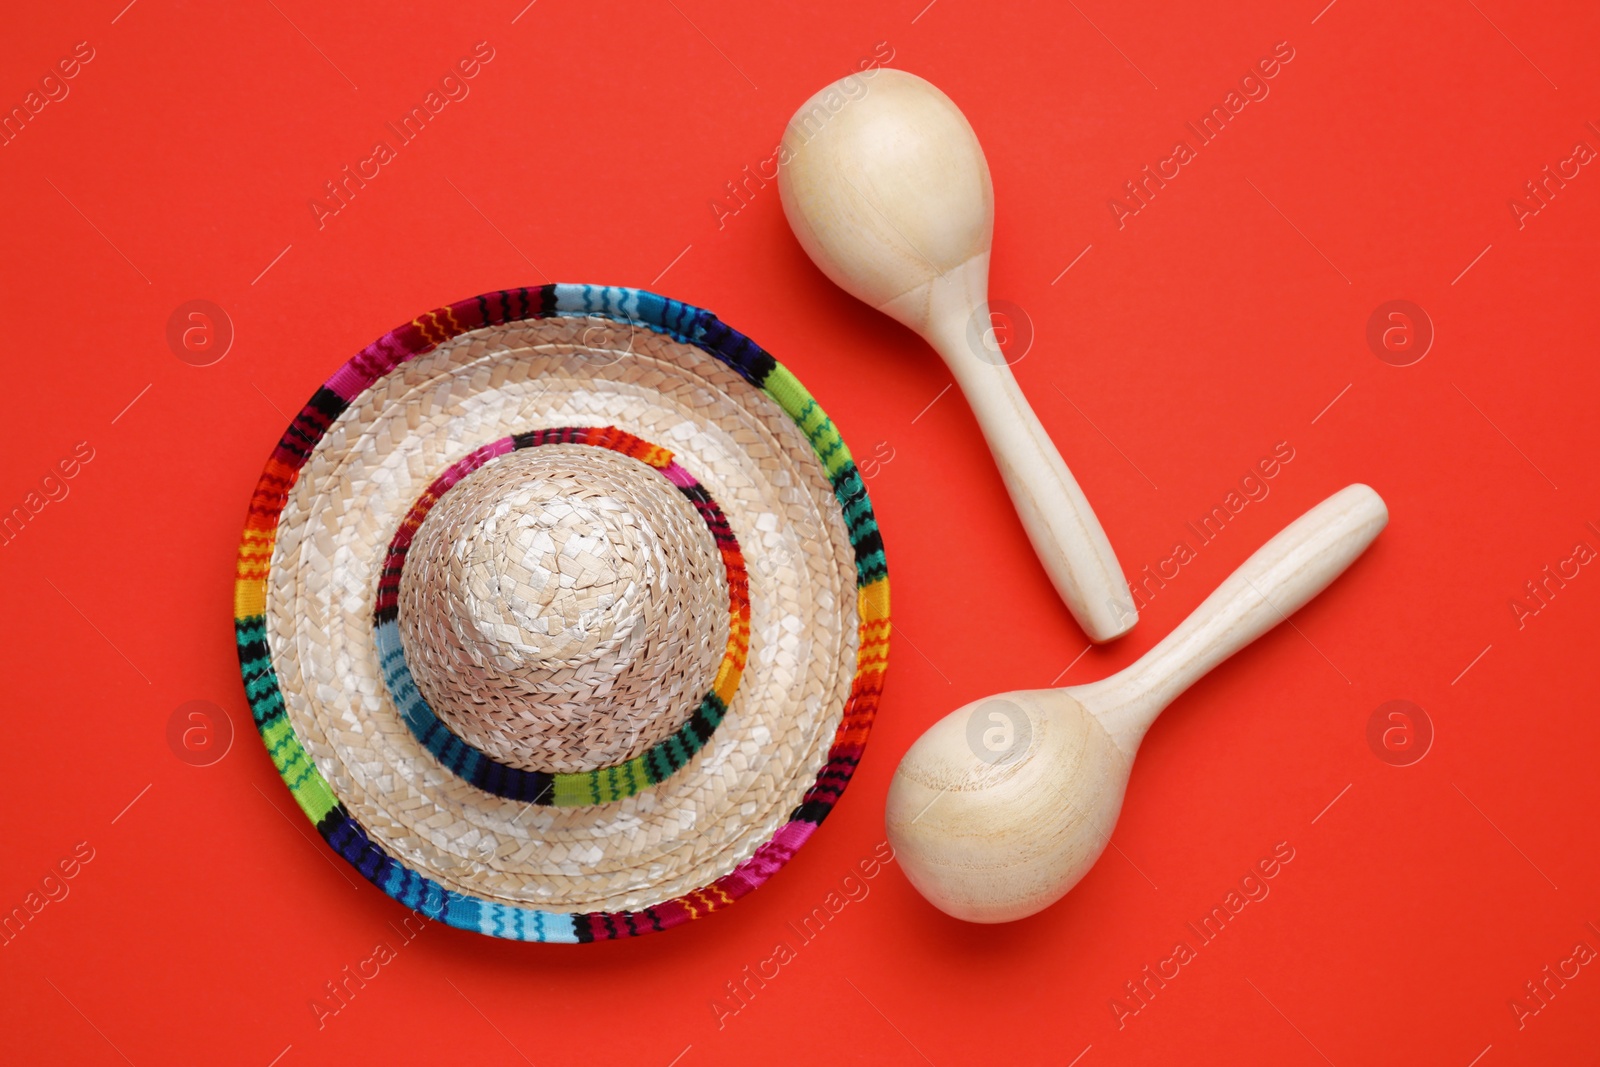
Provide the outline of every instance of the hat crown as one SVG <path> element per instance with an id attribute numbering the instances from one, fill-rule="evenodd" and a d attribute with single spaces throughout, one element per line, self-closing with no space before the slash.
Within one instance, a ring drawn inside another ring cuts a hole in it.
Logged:
<path id="1" fill-rule="evenodd" d="M 492 663 L 504 671 L 578 666 L 619 635 L 626 645 L 643 620 L 639 598 L 653 589 L 664 561 L 624 500 L 573 492 L 575 487 L 548 479 L 512 486 L 502 494 L 480 499 L 460 527 L 455 552 L 461 570 L 448 578 L 459 630 L 475 661 Z"/>
<path id="2" fill-rule="evenodd" d="M 418 690 L 453 733 L 496 760 L 527 770 L 572 773 L 617 763 L 639 754 L 680 726 L 712 682 L 728 639 L 728 587 L 717 544 L 692 504 L 656 470 L 624 454 L 583 445 L 555 445 L 503 455 L 462 479 L 440 498 L 417 530 L 400 583 L 399 631 Z"/>

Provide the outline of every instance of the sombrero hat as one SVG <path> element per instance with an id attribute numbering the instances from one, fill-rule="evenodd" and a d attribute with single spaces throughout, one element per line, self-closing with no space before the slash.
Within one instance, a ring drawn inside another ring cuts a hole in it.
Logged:
<path id="1" fill-rule="evenodd" d="M 829 814 L 859 761 L 876 708 L 890 636 L 884 550 L 863 481 L 834 425 L 796 379 L 760 347 L 703 310 L 634 289 L 557 285 L 484 294 L 423 315 L 364 348 L 318 389 L 273 451 L 253 496 L 238 561 L 234 619 L 242 673 L 253 716 L 278 771 L 327 844 L 399 903 L 453 926 L 521 940 L 588 942 L 661 930 L 720 909 L 769 879 Z"/>

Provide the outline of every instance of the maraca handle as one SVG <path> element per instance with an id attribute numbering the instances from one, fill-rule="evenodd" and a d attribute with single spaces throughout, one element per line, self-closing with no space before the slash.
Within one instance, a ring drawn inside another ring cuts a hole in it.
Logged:
<path id="1" fill-rule="evenodd" d="M 1103 681 L 1072 688 L 1072 695 L 1092 711 L 1126 751 L 1132 751 L 1161 710 L 1203 675 L 1296 611 L 1340 575 L 1368 546 L 1388 522 L 1387 506 L 1375 491 L 1359 482 L 1340 490 L 1295 520 L 1242 564 L 1184 622 L 1133 665 Z"/>
<path id="2" fill-rule="evenodd" d="M 1035 552 L 1063 601 L 1092 642 L 1107 642 L 1125 633 L 1138 621 L 1128 584 L 1104 531 L 1077 482 L 1031 408 L 1011 372 L 995 336 L 986 295 L 989 255 L 985 252 L 948 271 L 939 278 L 879 308 L 923 335 L 945 360 L 974 413 Z"/>
<path id="3" fill-rule="evenodd" d="M 1062 599 L 1092 642 L 1106 642 L 1123 635 L 1138 621 L 1126 578 L 1103 528 L 1081 488 L 1031 408 L 1011 372 L 996 351 L 996 361 L 958 372 L 960 382 L 1036 553 Z M 974 358 L 969 351 L 961 354 L 970 365 Z"/>

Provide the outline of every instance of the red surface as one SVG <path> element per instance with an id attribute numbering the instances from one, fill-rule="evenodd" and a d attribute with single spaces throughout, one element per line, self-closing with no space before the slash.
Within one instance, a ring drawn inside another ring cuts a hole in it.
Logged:
<path id="1" fill-rule="evenodd" d="M 94 454 L 0 553 L 4 833 L 0 907 L 21 906 L 63 860 L 76 874 L 0 951 L 0 1058 L 9 1063 L 158 1063 L 559 1062 L 1008 1062 L 1099 1065 L 1169 1062 L 1536 1064 L 1575 1062 L 1600 1039 L 1600 968 L 1584 966 L 1521 1024 L 1509 1002 L 1582 943 L 1600 950 L 1595 637 L 1600 581 L 1585 564 L 1522 623 L 1509 603 L 1546 567 L 1600 549 L 1594 290 L 1600 175 L 1587 165 L 1520 227 L 1508 201 L 1581 142 L 1600 150 L 1600 15 L 1593 6 L 1469 2 L 1401 11 L 1375 0 L 1194 6 L 825 2 L 803 5 L 505 3 L 416 5 L 168 2 L 13 7 L 0 40 L 0 104 L 11 107 L 83 40 L 95 54 L 0 154 L 6 220 L 3 507 L 18 505 L 83 440 Z M 423 309 L 490 289 L 555 279 L 649 286 L 715 310 L 792 366 L 833 415 L 869 471 L 891 559 L 896 634 L 887 694 L 869 755 L 834 817 L 775 882 L 724 914 L 663 936 L 576 949 L 510 944 L 434 926 L 400 946 L 401 908 L 336 864 L 295 810 L 248 724 L 229 629 L 233 552 L 251 485 L 288 416 L 349 353 Z M 1154 597 L 1128 639 L 1090 651 L 1038 568 L 965 406 L 915 337 L 831 287 L 795 244 L 770 184 L 719 225 L 710 203 L 771 150 L 798 102 L 872 56 L 880 43 L 959 102 L 985 144 L 998 198 L 993 294 L 1026 310 L 1037 339 L 1016 373 L 1086 489 L 1130 574 L 1156 563 L 1280 441 L 1295 458 Z M 1386 496 L 1393 521 L 1375 545 L 1328 593 L 1179 699 L 1143 745 L 1114 845 L 1076 892 L 1041 916 L 997 929 L 958 924 L 923 902 L 890 865 L 805 945 L 792 932 L 881 842 L 883 798 L 897 758 L 933 719 L 981 694 L 1103 676 L 1154 644 L 1261 542 L 1330 491 L 1360 479 Z M 429 126 L 320 229 L 307 203 L 482 40 L 495 56 Z M 1120 231 L 1108 201 L 1283 40 L 1295 58 Z M 1111 1002 L 1281 841 L 1294 851 L 1269 888 L 1120 1027 Z M 237 331 L 227 357 L 206 368 L 180 362 L 164 340 L 169 313 L 197 297 L 221 304 Z M 1367 317 L 1392 298 L 1424 307 L 1437 337 L 1421 362 L 1396 368 L 1367 348 Z M 168 719 L 194 699 L 222 705 L 240 734 L 214 766 L 188 766 L 168 746 Z M 1369 716 L 1395 698 L 1425 708 L 1436 737 L 1421 763 L 1391 767 L 1367 744 Z M 319 1028 L 312 1000 L 386 940 L 396 957 Z M 715 1003 L 782 940 L 795 957 L 720 1025 Z"/>

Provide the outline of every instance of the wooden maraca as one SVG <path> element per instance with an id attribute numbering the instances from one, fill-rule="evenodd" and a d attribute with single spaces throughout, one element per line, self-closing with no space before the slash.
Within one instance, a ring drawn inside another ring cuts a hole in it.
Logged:
<path id="1" fill-rule="evenodd" d="M 903 71 L 879 69 L 870 76 L 852 76 L 817 93 L 789 121 L 780 152 L 779 188 L 785 213 L 802 246 L 826 275 L 846 291 L 918 332 L 940 353 L 970 403 L 1032 543 L 1053 584 L 1091 640 L 1104 643 L 1128 631 L 1137 619 L 1125 578 L 1106 535 L 1075 480 L 1029 406 L 1004 359 L 992 329 L 987 290 L 993 222 L 993 193 L 985 156 L 969 123 L 949 98 L 927 81 Z"/>
<path id="2" fill-rule="evenodd" d="M 1006 922 L 1036 913 L 1063 896 L 1086 874 L 1110 840 L 1139 743 L 1158 714 L 1200 677 L 1306 603 L 1356 559 L 1387 524 L 1387 506 L 1373 489 L 1357 483 L 1334 494 L 1293 522 L 1242 564 L 1181 625 L 1131 666 L 1101 681 L 1065 688 L 1014 692 L 969 704 L 934 724 L 907 752 L 891 781 L 886 814 L 888 837 L 907 876 L 928 900 L 953 917 L 978 922 Z"/>

